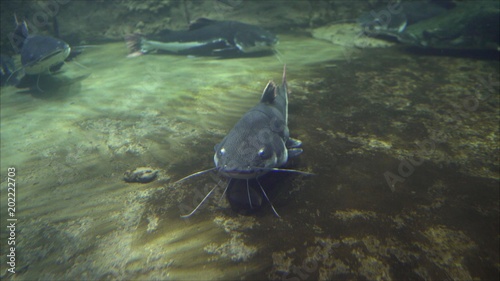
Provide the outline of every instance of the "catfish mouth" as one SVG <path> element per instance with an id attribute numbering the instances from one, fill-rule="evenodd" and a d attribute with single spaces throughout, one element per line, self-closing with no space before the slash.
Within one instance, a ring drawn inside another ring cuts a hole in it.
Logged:
<path id="1" fill-rule="evenodd" d="M 67 50 L 67 48 L 63 49 L 61 49 L 57 50 L 46 56 L 44 56 L 41 60 L 40 58 L 40 62 L 46 61 L 50 59 L 51 58 L 63 53 L 63 52 Z"/>
<path id="2" fill-rule="evenodd" d="M 251 179 L 256 178 L 266 173 L 266 169 L 261 169 L 257 168 L 255 169 L 246 169 L 248 170 L 242 169 L 235 169 L 229 170 L 223 169 L 219 169 L 219 173 L 225 176 L 230 178 L 241 179 Z"/>
<path id="3" fill-rule="evenodd" d="M 53 66 L 64 62 L 65 59 L 69 56 L 71 49 L 67 44 L 63 48 L 59 48 L 36 61 L 34 61 L 25 65 L 25 70 L 26 74 L 40 74 L 50 72 L 50 68 Z"/>
<path id="4" fill-rule="evenodd" d="M 221 174 L 229 178 L 240 179 L 251 179 L 256 178 L 259 174 L 256 172 L 251 172 L 233 171 L 228 171 L 230 172 L 225 171 L 221 171 Z"/>

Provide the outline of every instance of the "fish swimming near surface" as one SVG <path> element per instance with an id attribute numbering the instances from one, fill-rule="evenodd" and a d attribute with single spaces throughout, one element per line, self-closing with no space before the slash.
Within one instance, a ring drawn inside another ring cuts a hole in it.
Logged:
<path id="1" fill-rule="evenodd" d="M 165 51 L 171 53 L 186 55 L 204 55 L 227 56 L 262 53 L 273 51 L 273 47 L 278 43 L 277 37 L 272 33 L 257 26 L 234 21 L 217 21 L 204 18 L 200 18 L 190 25 L 188 31 L 179 31 L 165 30 L 147 39 L 139 34 L 128 35 L 124 38 L 130 51 L 129 58 L 154 51 Z"/>
<path id="2" fill-rule="evenodd" d="M 178 183 L 194 176 L 214 171 L 221 175 L 229 178 L 228 187 L 232 180 L 238 179 L 247 180 L 246 193 L 251 207 L 252 201 L 260 197 L 248 185 L 249 180 L 256 180 L 262 193 L 271 206 L 275 214 L 279 216 L 259 181 L 259 177 L 273 171 L 293 172 L 310 175 L 310 173 L 289 169 L 282 169 L 290 157 L 295 157 L 303 152 L 300 141 L 290 138 L 288 126 L 288 88 L 286 80 L 286 71 L 284 68 L 282 83 L 278 86 L 271 80 L 266 86 L 258 104 L 245 113 L 225 137 L 214 148 L 215 152 L 214 157 L 215 168 L 198 172 L 183 178 L 175 183 Z M 182 217 L 190 217 L 211 194 L 217 186 L 215 186 L 192 212 Z"/>
<path id="3" fill-rule="evenodd" d="M 13 46 L 17 53 L 19 53 L 21 57 L 22 70 L 24 70 L 25 75 L 16 86 L 20 88 L 33 86 L 33 82 L 37 82 L 41 75 L 50 74 L 60 69 L 70 54 L 71 50 L 70 46 L 63 41 L 53 37 L 40 35 L 30 35 L 28 32 L 28 27 L 25 21 L 21 22 L 18 22 L 16 17 L 16 28 L 12 35 L 11 40 Z"/>

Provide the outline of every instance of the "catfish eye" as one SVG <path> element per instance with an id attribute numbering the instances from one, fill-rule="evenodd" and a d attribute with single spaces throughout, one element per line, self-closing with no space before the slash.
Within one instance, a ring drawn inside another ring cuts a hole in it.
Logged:
<path id="1" fill-rule="evenodd" d="M 224 147 L 220 149 L 219 152 L 219 153 L 221 156 L 225 154 L 226 151 Z"/>
<path id="2" fill-rule="evenodd" d="M 263 148 L 260 148 L 258 152 L 259 156 L 263 159 L 267 159 L 271 157 L 272 153 L 271 154 L 271 149 L 265 147 L 261 147 Z"/>

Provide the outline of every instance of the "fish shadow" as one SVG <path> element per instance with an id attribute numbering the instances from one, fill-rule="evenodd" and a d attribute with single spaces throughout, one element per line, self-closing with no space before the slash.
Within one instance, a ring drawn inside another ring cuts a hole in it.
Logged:
<path id="1" fill-rule="evenodd" d="M 290 182 L 289 179 L 295 176 L 283 173 L 270 173 L 260 177 L 259 177 L 259 180 L 253 179 L 248 180 L 242 179 L 232 179 L 228 186 L 226 193 L 226 197 L 233 211 L 241 215 L 257 215 L 265 213 L 269 204 L 260 187 L 263 189 L 269 199 L 275 207 L 286 203 L 283 201 L 283 197 L 277 200 L 284 191 Z"/>
<path id="2" fill-rule="evenodd" d="M 78 94 L 81 90 L 81 84 L 80 82 L 90 76 L 90 73 L 74 77 L 67 77 L 61 74 L 55 75 L 47 75 L 25 76 L 16 87 L 22 89 L 16 93 L 23 94 L 28 94 L 37 98 L 50 100 L 51 99 L 64 99 Z"/>

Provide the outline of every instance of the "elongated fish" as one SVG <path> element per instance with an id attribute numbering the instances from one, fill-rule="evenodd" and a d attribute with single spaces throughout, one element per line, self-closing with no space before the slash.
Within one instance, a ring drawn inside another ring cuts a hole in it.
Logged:
<path id="1" fill-rule="evenodd" d="M 288 88 L 286 80 L 286 72 L 284 68 L 282 84 L 277 86 L 272 80 L 267 84 L 264 90 L 259 103 L 244 114 L 219 144 L 215 145 L 214 161 L 215 168 L 198 172 L 188 176 L 176 182 L 178 183 L 194 176 L 214 171 L 230 179 L 225 189 L 230 185 L 232 180 L 247 180 L 246 192 L 241 193 L 246 195 L 250 206 L 259 204 L 262 199 L 258 193 L 249 187 L 248 181 L 256 179 L 262 193 L 271 206 L 275 214 L 279 216 L 258 179 L 262 176 L 272 171 L 278 171 L 291 172 L 309 175 L 309 173 L 290 169 L 281 169 L 287 162 L 290 157 L 298 156 L 303 152 L 300 141 L 290 138 L 288 126 Z M 190 217 L 210 195 L 215 190 L 217 184 L 193 211 L 182 217 Z"/>
<path id="2" fill-rule="evenodd" d="M 222 56 L 227 55 L 256 53 L 272 51 L 274 46 L 278 41 L 277 37 L 272 33 L 257 26 L 234 21 L 218 21 L 201 18 L 190 25 L 188 31 L 176 31 L 166 30 L 147 39 L 137 34 L 126 36 L 125 40 L 130 52 L 130 56 L 135 56 L 151 52 L 156 50 L 185 55 L 191 54 L 198 55 L 211 55 Z"/>

